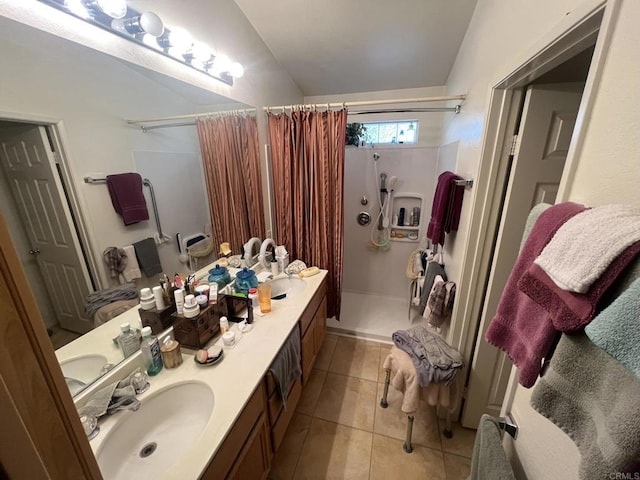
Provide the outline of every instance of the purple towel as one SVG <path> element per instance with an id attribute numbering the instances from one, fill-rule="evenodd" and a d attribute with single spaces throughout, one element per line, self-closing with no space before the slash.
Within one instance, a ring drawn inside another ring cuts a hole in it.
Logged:
<path id="1" fill-rule="evenodd" d="M 449 171 L 445 171 L 439 176 L 433 201 L 430 221 L 427 230 L 427 237 L 436 244 L 444 245 L 445 238 L 445 234 L 458 228 L 460 212 L 462 204 L 463 188 L 456 187 L 453 183 L 453 181 L 461 178 Z"/>
<path id="2" fill-rule="evenodd" d="M 495 315 L 490 324 L 485 337 L 489 343 L 505 351 L 519 370 L 519 383 L 528 388 L 532 387 L 539 375 L 543 360 L 548 354 L 559 334 L 555 329 L 547 312 L 518 288 L 518 282 L 561 225 L 576 214 L 585 210 L 584 206 L 568 202 L 550 207 L 540 215 L 522 249 L 505 286 Z"/>
<path id="3" fill-rule="evenodd" d="M 148 220 L 149 216 L 145 200 L 142 189 L 142 179 L 140 175 L 136 173 L 124 173 L 124 174 L 107 175 L 107 185 L 114 209 L 123 219 L 125 225 L 129 225 L 137 223 L 144 220 Z"/>
<path id="4" fill-rule="evenodd" d="M 574 332 L 579 330 L 589 323 L 595 316 L 597 305 L 602 296 L 630 262 L 640 253 L 640 242 L 637 242 L 617 256 L 605 271 L 591 286 L 586 294 L 576 293 L 560 289 L 539 265 L 533 263 L 518 282 L 519 289 L 543 308 L 550 316 L 555 329 L 564 332 Z"/>

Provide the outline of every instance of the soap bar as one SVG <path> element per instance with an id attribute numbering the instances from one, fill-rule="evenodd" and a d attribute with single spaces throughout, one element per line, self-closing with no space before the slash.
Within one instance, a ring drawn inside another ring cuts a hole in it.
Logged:
<path id="1" fill-rule="evenodd" d="M 319 268 L 314 266 L 315 267 L 310 267 L 300 272 L 299 276 L 300 278 L 309 277 L 317 274 L 321 271 L 320 270 Z"/>

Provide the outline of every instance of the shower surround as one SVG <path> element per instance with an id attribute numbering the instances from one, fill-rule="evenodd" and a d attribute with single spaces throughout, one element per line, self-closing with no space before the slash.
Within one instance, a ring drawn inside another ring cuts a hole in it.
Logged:
<path id="1" fill-rule="evenodd" d="M 421 242 L 404 242 L 391 240 L 389 250 L 385 251 L 369 248 L 372 227 L 375 223 L 379 210 L 378 191 L 381 179 L 375 178 L 373 152 L 379 153 L 378 172 L 398 177 L 395 194 L 411 193 L 420 194 L 423 198 L 420 224 L 421 230 L 420 239 L 425 235 L 438 173 L 438 147 L 421 147 L 400 146 L 375 148 L 346 148 L 344 179 L 344 264 L 341 317 L 339 322 L 334 319 L 328 320 L 328 327 L 337 331 L 388 341 L 395 330 L 406 328 L 421 321 L 416 309 L 412 309 L 412 322 L 408 319 L 409 297 L 409 282 L 405 274 L 409 256 Z M 371 224 L 361 227 L 357 222 L 357 216 L 362 210 L 371 214 Z M 397 208 L 389 211 L 390 222 L 397 213 Z M 368 205 L 361 205 L 363 195 L 368 199 Z"/>

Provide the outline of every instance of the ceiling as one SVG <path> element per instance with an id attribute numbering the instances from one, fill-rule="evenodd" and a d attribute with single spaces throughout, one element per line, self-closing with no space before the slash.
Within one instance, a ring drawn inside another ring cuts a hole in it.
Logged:
<path id="1" fill-rule="evenodd" d="M 311 2 L 296 0 L 234 0 L 276 58 L 306 96 L 360 92 L 444 85 L 466 31 L 477 0 L 328 0 Z"/>

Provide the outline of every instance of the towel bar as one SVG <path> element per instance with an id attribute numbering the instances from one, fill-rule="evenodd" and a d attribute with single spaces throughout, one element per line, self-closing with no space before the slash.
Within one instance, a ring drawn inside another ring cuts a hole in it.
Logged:
<path id="1" fill-rule="evenodd" d="M 471 187 L 469 188 L 473 187 L 474 180 L 472 179 L 461 179 L 459 180 L 454 180 L 454 183 L 456 186 Z"/>
<path id="2" fill-rule="evenodd" d="M 143 184 L 149 188 L 150 192 L 154 215 L 155 220 L 160 241 L 162 241 L 164 236 L 161 225 L 153 186 L 149 179 L 145 178 L 143 180 Z M 83 179 L 85 183 L 91 184 L 106 183 L 108 179 L 104 178 L 95 178 L 88 176 Z"/>

